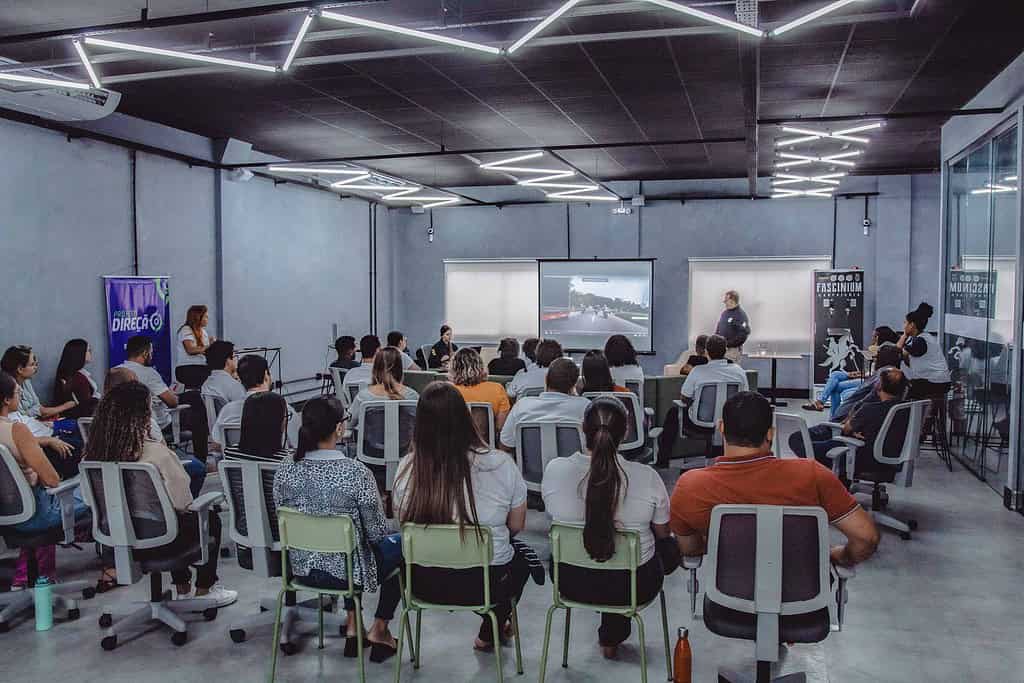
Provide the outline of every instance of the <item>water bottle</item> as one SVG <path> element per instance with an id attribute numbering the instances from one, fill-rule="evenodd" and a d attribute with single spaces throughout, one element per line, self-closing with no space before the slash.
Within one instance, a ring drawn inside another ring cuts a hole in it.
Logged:
<path id="1" fill-rule="evenodd" d="M 37 579 L 33 593 L 35 616 L 35 625 L 36 631 L 43 631 L 50 630 L 53 625 L 53 609 L 52 592 L 53 584 L 48 577 L 42 576 Z"/>
<path id="2" fill-rule="evenodd" d="M 690 644 L 688 640 L 688 629 L 684 628 L 678 628 L 678 638 L 674 652 L 673 683 L 692 683 L 692 654 Z"/>

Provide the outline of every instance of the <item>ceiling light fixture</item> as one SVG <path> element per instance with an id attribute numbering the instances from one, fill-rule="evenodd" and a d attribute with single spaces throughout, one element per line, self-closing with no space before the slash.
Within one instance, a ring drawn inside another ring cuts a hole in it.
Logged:
<path id="1" fill-rule="evenodd" d="M 838 10 L 846 6 L 861 0 L 836 0 L 836 1 L 800 17 L 772 30 L 767 34 L 771 37 L 777 36 L 799 27 L 807 23 Z"/>
<path id="2" fill-rule="evenodd" d="M 362 172 L 357 175 L 353 175 L 353 177 L 343 180 L 332 183 L 332 187 L 337 187 L 354 183 L 360 182 L 370 178 L 371 174 L 367 172 Z"/>
<path id="3" fill-rule="evenodd" d="M 583 0 L 569 0 L 547 17 L 537 24 L 529 31 L 512 45 L 508 48 L 507 53 L 512 54 L 571 9 Z"/>
<path id="4" fill-rule="evenodd" d="M 421 39 L 474 50 L 495 55 L 501 54 L 501 49 L 496 47 L 449 37 L 394 25 L 328 11 L 322 11 L 321 16 L 326 19 L 362 26 L 387 32 L 400 34 Z"/>
<path id="5" fill-rule="evenodd" d="M 798 190 L 787 188 L 778 188 L 772 196 L 772 199 L 779 199 L 799 197 L 805 197 L 832 198 L 833 188 L 817 188 L 809 190 Z"/>
<path id="6" fill-rule="evenodd" d="M 863 153 L 862 151 L 850 151 L 827 156 L 819 157 L 783 152 L 778 153 L 779 157 L 801 163 L 784 162 L 775 164 L 780 167 L 785 168 L 817 162 L 832 164 L 848 167 L 853 167 L 857 164 L 845 160 L 846 158 L 859 155 Z"/>
<path id="7" fill-rule="evenodd" d="M 19 83 L 39 85 L 51 87 L 56 87 L 69 88 L 79 90 L 90 90 L 91 84 L 77 82 L 23 75 L 9 72 L 0 72 L 0 80 L 9 81 Z"/>
<path id="8" fill-rule="evenodd" d="M 101 83 L 85 51 L 80 39 L 75 38 L 72 42 L 74 47 L 80 58 L 92 84 L 92 87 L 96 89 L 101 89 L 102 87 Z"/>
<path id="9" fill-rule="evenodd" d="M 776 147 L 782 147 L 829 138 L 862 144 L 870 144 L 870 138 L 854 136 L 849 133 L 881 127 L 881 124 L 873 124 L 869 126 L 862 126 L 841 131 L 817 131 L 789 126 L 783 126 L 782 130 L 802 137 L 785 139 L 776 142 Z"/>
<path id="10" fill-rule="evenodd" d="M 766 33 L 761 29 L 743 24 L 726 18 L 668 0 L 645 0 L 649 3 L 729 28 L 739 32 L 761 38 L 765 37 Z"/>
<path id="11" fill-rule="evenodd" d="M 366 191 L 389 192 L 397 189 L 401 189 L 401 186 L 380 183 L 378 184 L 354 184 L 334 183 L 330 186 L 335 189 L 346 190 L 361 190 Z M 412 191 L 418 191 L 419 188 L 413 188 Z"/>
<path id="12" fill-rule="evenodd" d="M 499 161 L 478 164 L 479 168 L 486 169 L 492 169 L 506 164 L 538 158 L 544 156 L 544 151 L 538 151 Z"/>
<path id="13" fill-rule="evenodd" d="M 1018 175 L 1013 175 L 1015 176 L 1008 176 L 1004 178 L 1004 182 L 1013 182 L 1018 180 Z"/>
<path id="14" fill-rule="evenodd" d="M 211 56 L 178 51 L 126 43 L 91 37 L 87 37 L 83 39 L 86 44 L 118 50 L 148 54 L 238 68 L 273 73 L 278 72 L 278 67 L 250 62 L 220 58 Z"/>
<path id="15" fill-rule="evenodd" d="M 777 185 L 789 184 L 807 182 L 814 182 L 829 185 L 839 186 L 840 182 L 830 177 L 824 176 L 805 176 L 781 173 L 777 173 L 774 177 L 773 182 Z"/>
<path id="16" fill-rule="evenodd" d="M 835 135 L 844 135 L 878 129 L 884 127 L 885 122 L 880 121 L 851 128 L 837 131 L 835 131 Z"/>
<path id="17" fill-rule="evenodd" d="M 363 175 L 367 172 L 361 169 L 347 168 L 311 167 L 284 166 L 282 165 L 272 165 L 267 168 L 268 171 L 281 173 L 282 172 L 308 174 L 341 175 Z"/>
<path id="18" fill-rule="evenodd" d="M 622 201 L 619 197 L 615 196 L 599 195 L 586 195 L 582 193 L 593 191 L 600 188 L 596 185 L 588 188 L 579 188 L 550 193 L 546 193 L 547 198 L 587 201 Z"/>
<path id="19" fill-rule="evenodd" d="M 558 180 L 574 176 L 577 175 L 575 171 L 568 170 L 551 173 L 551 174 L 526 180 L 517 181 L 517 184 L 524 185 L 541 185 L 549 181 Z"/>
<path id="20" fill-rule="evenodd" d="M 304 40 L 312 22 L 316 15 L 314 9 L 308 13 L 304 19 L 297 35 L 281 68 L 282 72 L 287 72 L 296 56 L 299 48 Z"/>

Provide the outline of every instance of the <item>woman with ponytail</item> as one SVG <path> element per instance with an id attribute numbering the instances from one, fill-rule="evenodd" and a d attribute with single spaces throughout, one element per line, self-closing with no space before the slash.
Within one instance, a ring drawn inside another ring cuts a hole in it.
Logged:
<path id="1" fill-rule="evenodd" d="M 911 380 L 910 399 L 922 399 L 945 395 L 949 388 L 951 379 L 947 361 L 937 333 L 926 331 L 926 327 L 934 311 L 932 306 L 922 301 L 917 308 L 906 315 L 903 333 L 896 346 L 902 351 L 905 364 L 904 371 L 907 378 Z"/>
<path id="2" fill-rule="evenodd" d="M 542 494 L 547 511 L 555 523 L 584 525 L 584 547 L 592 559 L 599 562 L 607 561 L 614 555 L 616 530 L 637 530 L 640 540 L 640 566 L 637 573 L 638 603 L 642 604 L 655 598 L 661 590 L 664 576 L 674 570 L 679 561 L 678 549 L 669 532 L 669 498 L 664 482 L 654 469 L 644 464 L 628 461 L 617 453 L 627 430 L 628 414 L 620 401 L 610 397 L 599 397 L 592 402 L 585 412 L 583 426 L 586 442 L 586 453 L 578 453 L 566 458 L 555 458 L 547 465 L 542 482 Z M 630 600 L 629 572 L 625 571 L 593 571 L 563 564 L 559 567 L 561 594 L 570 599 L 614 605 L 628 605 Z M 615 658 L 618 646 L 630 635 L 630 619 L 618 615 L 602 614 L 598 635 L 604 657 Z"/>
<path id="3" fill-rule="evenodd" d="M 419 394 L 414 390 L 404 385 L 403 354 L 395 347 L 389 346 L 381 349 L 375 354 L 371 372 L 371 383 L 359 391 L 354 398 L 349 408 L 349 428 L 355 430 L 358 426 L 360 409 L 362 404 L 373 401 L 390 400 L 415 400 L 419 398 Z"/>
<path id="4" fill-rule="evenodd" d="M 313 398 L 303 408 L 297 448 L 291 461 L 285 460 L 275 475 L 273 489 L 276 505 L 292 508 L 311 516 L 349 515 L 353 521 L 358 549 L 352 556 L 353 576 L 347 577 L 345 558 L 343 554 L 299 551 L 289 552 L 292 574 L 304 584 L 328 589 L 346 589 L 350 581 L 364 592 L 376 592 L 379 585 L 381 593 L 373 624 L 365 638 L 370 642 L 370 660 L 382 663 L 396 652 L 397 644 L 388 627 L 400 598 L 400 588 L 397 574 L 386 580 L 402 563 L 400 537 L 389 533 L 375 479 L 365 465 L 334 448 L 344 432 L 344 409 L 334 396 Z M 354 601 L 345 600 L 348 613 L 347 637 L 344 653 L 346 657 L 356 657 L 358 650 Z"/>

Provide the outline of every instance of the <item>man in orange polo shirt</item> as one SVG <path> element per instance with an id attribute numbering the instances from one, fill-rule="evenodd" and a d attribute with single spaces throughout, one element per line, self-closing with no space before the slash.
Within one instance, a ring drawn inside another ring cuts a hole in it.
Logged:
<path id="1" fill-rule="evenodd" d="M 709 467 L 684 473 L 677 482 L 671 498 L 670 526 L 684 555 L 699 556 L 704 554 L 712 509 L 719 504 L 746 504 L 818 506 L 824 509 L 831 523 L 847 537 L 847 544 L 831 548 L 831 558 L 835 564 L 850 567 L 867 559 L 874 553 L 879 541 L 879 535 L 872 518 L 857 502 L 833 473 L 813 459 L 776 459 L 771 452 L 773 433 L 771 408 L 767 399 L 754 392 L 740 392 L 725 402 L 720 429 L 725 441 L 724 455 Z"/>

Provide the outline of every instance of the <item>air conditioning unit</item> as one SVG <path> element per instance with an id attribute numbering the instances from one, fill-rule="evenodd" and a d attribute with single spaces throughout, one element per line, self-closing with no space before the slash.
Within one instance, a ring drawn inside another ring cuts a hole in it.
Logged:
<path id="1" fill-rule="evenodd" d="M 48 88 L 40 90 L 10 90 L 0 87 L 0 107 L 55 121 L 87 121 L 100 119 L 114 112 L 118 105 L 121 97 L 120 93 L 101 89 L 79 90 L 56 88 Z"/>

